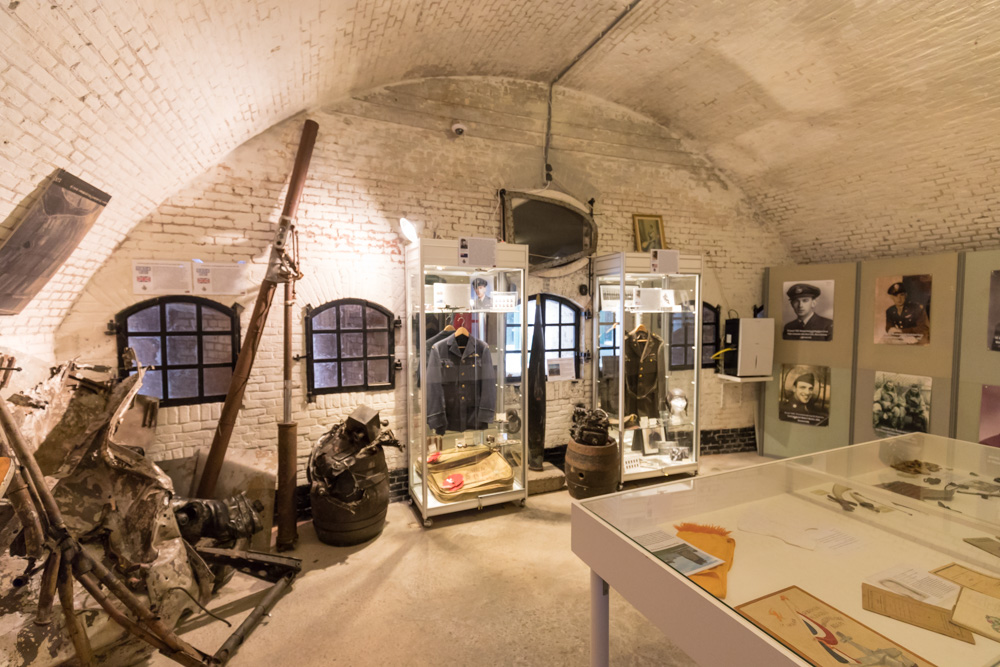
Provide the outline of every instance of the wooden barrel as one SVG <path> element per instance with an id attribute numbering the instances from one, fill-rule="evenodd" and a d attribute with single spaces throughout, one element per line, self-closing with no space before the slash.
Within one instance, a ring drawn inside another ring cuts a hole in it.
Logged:
<path id="1" fill-rule="evenodd" d="M 310 494 L 314 527 L 320 540 L 325 543 L 336 546 L 348 546 L 362 543 L 379 535 L 384 526 L 389 500 L 389 477 L 383 449 L 379 446 L 368 456 L 359 457 L 346 475 L 353 477 L 353 482 L 346 490 L 340 482 L 332 489 L 314 482 Z M 330 494 L 340 491 L 340 497 Z"/>
<path id="2" fill-rule="evenodd" d="M 595 446 L 578 443 L 570 439 L 567 449 L 565 463 L 566 484 L 571 497 L 581 499 L 613 492 L 617 490 L 620 478 L 619 452 L 617 442 L 612 439 L 609 445 Z"/>

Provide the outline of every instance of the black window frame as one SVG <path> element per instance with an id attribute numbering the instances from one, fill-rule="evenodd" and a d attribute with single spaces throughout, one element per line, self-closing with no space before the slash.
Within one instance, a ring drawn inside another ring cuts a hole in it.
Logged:
<path id="1" fill-rule="evenodd" d="M 668 325 L 671 335 L 668 353 L 668 369 L 672 371 L 694 370 L 694 355 L 687 364 L 689 347 L 694 344 L 694 340 L 688 340 L 689 335 L 693 337 L 693 326 L 688 326 L 686 320 L 694 317 L 694 313 L 669 313 Z M 702 302 L 702 338 L 701 342 L 702 370 L 709 366 L 704 361 L 719 351 L 721 306 L 713 306 L 706 302 Z M 673 361 L 673 348 L 683 348 L 685 356 L 685 363 L 676 365 Z M 683 333 L 683 340 L 675 341 L 673 333 L 679 329 Z M 707 316 L 710 312 L 712 316 L 710 322 Z"/>
<path id="2" fill-rule="evenodd" d="M 331 301 L 314 308 L 308 305 L 305 310 L 304 325 L 306 341 L 307 391 L 307 402 L 314 402 L 317 395 L 359 392 L 395 390 L 396 385 L 395 331 L 397 323 L 393 313 L 382 305 L 368 300 L 353 298 L 344 298 Z M 362 357 L 350 357 L 350 361 L 364 361 L 363 384 L 343 386 L 340 363 L 343 359 L 341 355 L 341 335 L 344 331 L 352 333 L 362 333 Z M 372 309 L 385 316 L 388 339 L 388 355 L 368 355 L 368 331 L 382 332 L 382 328 L 369 329 L 366 309 Z M 314 358 L 313 334 L 337 334 L 338 357 L 334 358 Z M 338 363 L 338 387 L 316 387 L 315 378 L 315 363 Z M 339 307 L 343 305 L 358 305 L 362 307 L 362 329 L 341 329 Z M 389 382 L 375 384 L 369 383 L 368 361 L 386 359 L 388 363 Z M 337 323 L 335 328 L 314 328 L 314 320 L 318 315 L 335 308 Z"/>
<path id="3" fill-rule="evenodd" d="M 564 326 L 573 326 L 575 335 L 573 348 L 563 348 L 560 334 L 559 339 L 559 347 L 550 349 L 546 345 L 544 352 L 560 352 L 560 358 L 563 358 L 561 352 L 571 352 L 574 360 L 575 381 L 582 379 L 582 343 L 581 328 L 583 312 L 581 307 L 566 297 L 555 294 L 542 292 L 528 297 L 527 312 L 533 312 L 536 307 L 536 298 L 542 298 L 543 321 L 547 301 L 553 301 L 559 304 L 560 319 L 557 323 L 544 322 L 543 328 L 554 327 L 558 329 Z M 562 321 L 562 306 L 568 306 L 573 314 L 573 320 L 571 324 Z M 521 353 L 530 355 L 531 341 L 528 337 L 526 341 L 527 350 L 503 350 L 504 355 Z M 514 383 L 521 382 L 522 376 L 508 374 L 506 378 L 507 382 Z M 522 323 L 511 324 L 507 322 L 506 327 L 516 327 L 527 326 Z M 505 355 L 503 367 L 507 368 Z M 516 339 L 521 340 L 520 335 Z"/>
<path id="4" fill-rule="evenodd" d="M 161 364 L 147 367 L 147 370 L 160 371 L 163 395 L 159 402 L 160 407 L 180 406 L 222 402 L 227 393 L 204 395 L 204 370 L 208 368 L 235 367 L 240 347 L 240 323 L 237 309 L 202 297 L 187 295 L 164 295 L 139 302 L 124 309 L 115 315 L 118 369 L 121 377 L 125 377 L 134 371 L 134 366 L 126 366 L 124 351 L 128 346 L 128 336 L 160 336 Z M 196 346 L 198 362 L 194 364 L 169 364 L 167 360 L 167 337 L 198 337 L 200 343 Z M 198 370 L 198 397 L 170 398 L 169 370 Z M 167 331 L 167 306 L 175 303 L 190 303 L 196 305 L 195 331 Z M 219 336 L 228 333 L 231 338 L 231 362 L 204 363 L 202 337 L 207 336 Z M 131 316 L 152 307 L 159 307 L 160 326 L 158 331 L 129 331 L 128 321 Z M 202 329 L 202 310 L 205 306 L 229 318 L 230 332 Z"/>

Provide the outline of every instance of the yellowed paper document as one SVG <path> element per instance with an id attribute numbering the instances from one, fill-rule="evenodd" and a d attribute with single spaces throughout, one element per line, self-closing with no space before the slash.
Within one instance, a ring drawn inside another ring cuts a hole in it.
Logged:
<path id="1" fill-rule="evenodd" d="M 862 601 L 864 609 L 885 616 L 962 641 L 974 644 L 974 637 L 970 631 L 951 622 L 951 610 L 924 603 L 906 596 L 896 594 L 863 582 L 862 587 Z"/>

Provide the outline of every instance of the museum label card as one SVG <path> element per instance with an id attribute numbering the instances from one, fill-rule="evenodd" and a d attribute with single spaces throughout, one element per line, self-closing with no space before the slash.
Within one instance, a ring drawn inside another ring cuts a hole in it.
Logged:
<path id="1" fill-rule="evenodd" d="M 936 607 L 951 609 L 961 588 L 958 584 L 914 566 L 904 565 L 898 565 L 870 576 L 865 579 L 867 583 L 893 593 L 911 598 Z"/>
<path id="2" fill-rule="evenodd" d="M 950 622 L 951 610 L 928 604 L 903 595 L 899 595 L 866 583 L 862 583 L 862 605 L 863 609 L 968 643 L 975 644 L 974 638 L 969 630 Z"/>
<path id="3" fill-rule="evenodd" d="M 245 295 L 247 281 L 246 276 L 246 265 L 242 263 L 213 263 L 196 261 L 193 267 L 194 271 L 194 289 L 196 294 L 225 295 Z"/>
<path id="4" fill-rule="evenodd" d="M 947 565 L 932 571 L 933 574 L 953 582 L 963 587 L 971 589 L 986 595 L 1000 599 L 1000 579 L 977 572 L 967 567 L 954 563 Z"/>
<path id="5" fill-rule="evenodd" d="M 676 274 L 679 270 L 679 250 L 657 249 L 651 250 L 651 272 L 658 274 Z"/>
<path id="6" fill-rule="evenodd" d="M 645 534 L 634 536 L 632 539 L 650 552 L 657 558 L 681 573 L 688 576 L 721 565 L 724 561 L 695 547 L 678 537 L 669 534 L 661 530 L 655 530 Z"/>
<path id="7" fill-rule="evenodd" d="M 504 292 L 494 291 L 492 294 L 492 310 L 496 312 L 514 312 L 517 308 L 517 292 Z"/>
<path id="8" fill-rule="evenodd" d="M 193 288 L 191 262 L 185 261 L 153 260 L 132 260 L 133 294 L 191 294 Z"/>
<path id="9" fill-rule="evenodd" d="M 459 266 L 486 267 L 496 267 L 496 255 L 497 243 L 495 239 L 466 237 L 460 237 L 459 242 Z"/>
<path id="10" fill-rule="evenodd" d="M 963 588 L 952 614 L 952 622 L 994 641 L 1000 641 L 1000 599 L 979 592 L 969 588 Z"/>
<path id="11" fill-rule="evenodd" d="M 571 357 L 559 357 L 561 358 L 547 360 L 546 364 L 547 380 L 550 382 L 575 380 L 575 359 Z"/>

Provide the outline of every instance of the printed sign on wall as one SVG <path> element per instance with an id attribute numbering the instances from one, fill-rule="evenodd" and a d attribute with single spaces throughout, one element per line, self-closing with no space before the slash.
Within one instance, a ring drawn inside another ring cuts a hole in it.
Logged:
<path id="1" fill-rule="evenodd" d="M 191 262 L 186 261 L 156 260 L 132 260 L 132 273 L 133 293 L 150 295 L 165 294 L 192 294 L 192 275 Z"/>

